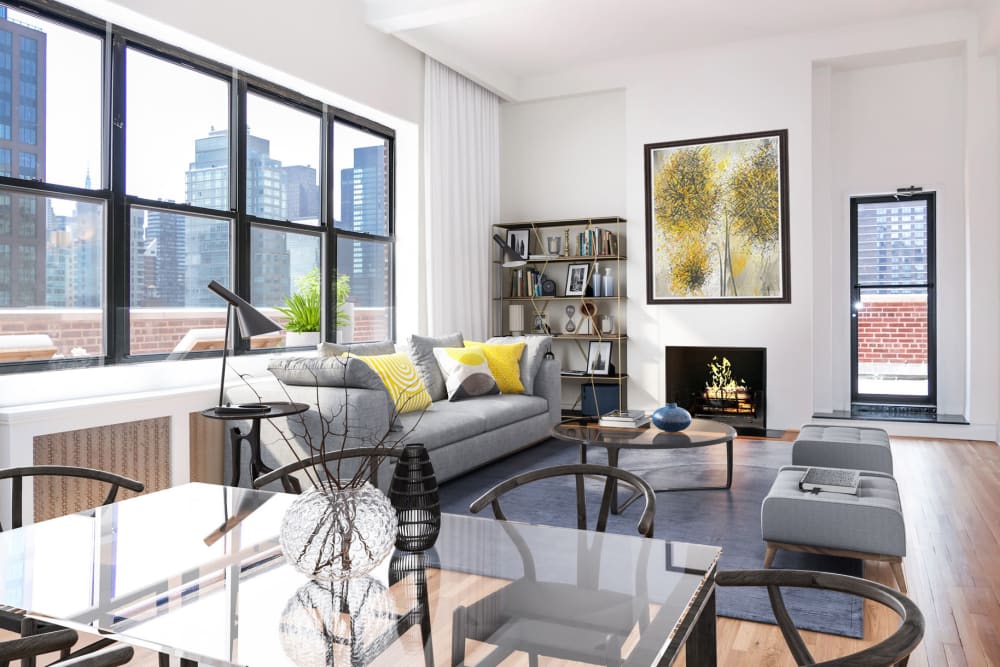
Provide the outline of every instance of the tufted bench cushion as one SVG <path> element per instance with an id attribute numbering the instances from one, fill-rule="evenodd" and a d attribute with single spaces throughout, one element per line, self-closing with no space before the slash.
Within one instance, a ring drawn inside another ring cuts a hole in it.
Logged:
<path id="1" fill-rule="evenodd" d="M 768 546 L 764 566 L 769 567 L 778 548 L 886 561 L 891 565 L 901 589 L 905 593 L 905 582 L 902 578 L 901 559 L 906 553 L 905 527 L 897 485 L 890 475 L 872 471 L 861 471 L 858 495 L 827 492 L 812 493 L 799 490 L 798 484 L 807 466 L 785 466 L 780 469 L 771 489 L 762 504 L 761 515 L 762 537 Z"/>
<path id="2" fill-rule="evenodd" d="M 801 429 L 793 445 L 792 465 L 878 471 L 892 475 L 893 467 L 889 436 L 884 430 L 877 428 L 811 425 L 805 425 Z"/>

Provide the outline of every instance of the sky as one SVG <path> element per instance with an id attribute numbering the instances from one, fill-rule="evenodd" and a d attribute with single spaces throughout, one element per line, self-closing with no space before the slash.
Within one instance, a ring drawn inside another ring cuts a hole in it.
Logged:
<path id="1" fill-rule="evenodd" d="M 126 154 L 128 194 L 157 199 L 185 202 L 185 173 L 195 158 L 195 140 L 228 126 L 228 82 L 129 48 L 126 57 Z M 95 188 L 101 185 L 101 85 L 102 39 L 8 8 L 8 18 L 42 29 L 47 35 L 46 181 L 82 187 L 89 170 Z M 251 94 L 248 100 L 248 123 L 252 135 L 270 140 L 270 155 L 285 166 L 304 165 L 319 167 L 320 117 Z M 335 171 L 353 166 L 353 148 L 381 143 L 378 137 L 339 124 L 335 132 Z M 53 202 L 56 215 L 71 215 L 74 203 L 57 200 Z M 337 218 L 340 210 L 340 192 L 336 186 L 333 205 Z"/>

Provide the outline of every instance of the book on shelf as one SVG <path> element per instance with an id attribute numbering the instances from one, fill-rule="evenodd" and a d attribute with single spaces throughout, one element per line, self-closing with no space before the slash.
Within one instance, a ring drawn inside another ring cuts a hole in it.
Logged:
<path id="1" fill-rule="evenodd" d="M 522 268 L 511 271 L 511 291 L 510 296 L 513 298 L 521 298 L 541 296 L 541 288 L 542 274 L 538 271 L 532 268 Z"/>
<path id="2" fill-rule="evenodd" d="M 860 479 L 860 473 L 856 470 L 815 467 L 810 467 L 805 471 L 798 485 L 801 490 L 815 493 L 821 491 L 856 495 Z"/>
<path id="3" fill-rule="evenodd" d="M 591 256 L 614 256 L 618 254 L 618 244 L 617 235 L 613 232 L 609 230 L 600 228 L 591 228 L 588 226 L 586 230 L 582 231 L 577 234 L 577 255 L 582 257 Z"/>

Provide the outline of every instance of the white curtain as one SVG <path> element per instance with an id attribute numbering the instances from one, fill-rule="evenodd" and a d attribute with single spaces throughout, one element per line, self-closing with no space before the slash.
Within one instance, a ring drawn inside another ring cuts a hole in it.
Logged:
<path id="1" fill-rule="evenodd" d="M 489 284 L 491 225 L 499 221 L 499 97 L 427 56 L 425 66 L 424 114 L 424 159 L 426 220 L 428 335 L 438 335 L 460 330 L 468 340 L 483 340 L 487 335 L 490 299 Z"/>

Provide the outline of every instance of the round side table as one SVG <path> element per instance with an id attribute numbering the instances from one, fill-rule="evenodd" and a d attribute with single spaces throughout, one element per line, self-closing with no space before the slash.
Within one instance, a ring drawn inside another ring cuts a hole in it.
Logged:
<path id="1" fill-rule="evenodd" d="M 230 443 L 233 466 L 231 486 L 238 486 L 241 473 L 241 442 L 246 441 L 250 447 L 251 455 L 249 463 L 252 480 L 273 470 L 262 462 L 261 458 L 260 427 L 261 420 L 288 416 L 303 413 L 309 409 L 309 404 L 289 402 L 268 402 L 266 410 L 234 414 L 215 407 L 201 411 L 201 415 L 208 418 L 222 420 L 249 420 L 251 424 L 250 429 L 244 433 L 234 426 L 230 433 Z M 282 479 L 282 485 L 287 492 L 301 493 L 301 487 L 296 479 L 289 477 Z"/>

